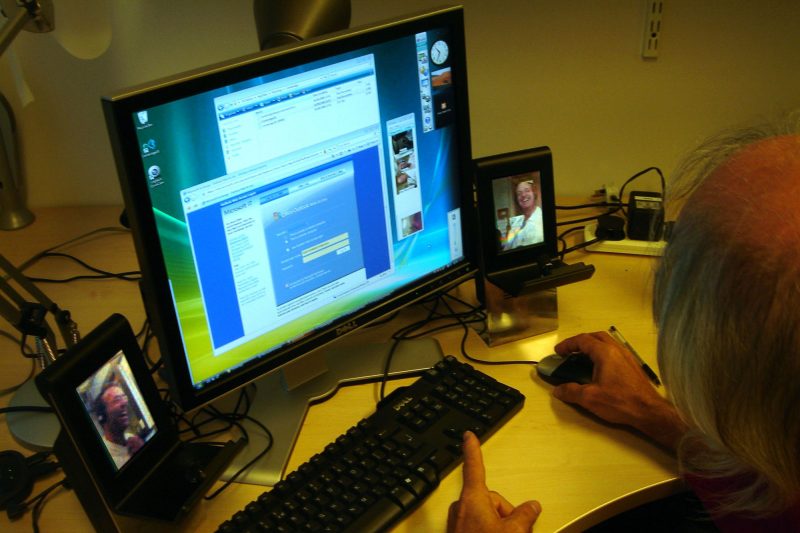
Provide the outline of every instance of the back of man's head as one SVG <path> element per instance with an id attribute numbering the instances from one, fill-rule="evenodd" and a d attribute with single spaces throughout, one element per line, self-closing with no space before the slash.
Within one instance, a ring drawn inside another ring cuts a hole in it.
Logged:
<path id="1" fill-rule="evenodd" d="M 683 194 L 685 201 L 656 275 L 654 312 L 659 328 L 659 365 L 672 399 L 685 418 L 701 434 L 702 448 L 693 445 L 680 451 L 686 469 L 717 475 L 755 478 L 731 501 L 730 510 L 764 513 L 778 510 L 800 497 L 800 301 L 800 114 L 794 114 L 774 127 L 762 127 L 725 135 L 705 144 L 682 168 L 675 185 Z"/>

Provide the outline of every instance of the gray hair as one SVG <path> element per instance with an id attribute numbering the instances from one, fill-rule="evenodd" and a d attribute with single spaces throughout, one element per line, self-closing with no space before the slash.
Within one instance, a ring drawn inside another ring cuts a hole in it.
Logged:
<path id="1" fill-rule="evenodd" d="M 800 215 L 791 215 L 800 205 L 788 205 L 773 212 L 748 194 L 726 193 L 725 198 L 736 203 L 718 199 L 725 182 L 716 180 L 697 194 L 699 187 L 745 148 L 774 137 L 800 134 L 800 112 L 794 112 L 778 121 L 745 130 L 731 131 L 703 143 L 679 168 L 666 198 L 679 204 L 693 204 L 680 215 L 655 276 L 653 310 L 659 332 L 658 363 L 671 398 L 691 429 L 677 450 L 682 470 L 696 475 L 734 479 L 744 483 L 721 502 L 718 513 L 742 512 L 760 516 L 773 514 L 796 502 L 800 491 Z M 771 242 L 769 230 L 758 239 L 751 233 L 742 237 L 743 224 L 758 223 L 744 218 L 749 211 L 765 219 L 786 220 L 789 246 Z M 755 178 L 744 171 L 734 179 L 749 180 Z M 766 181 L 756 186 L 768 189 L 775 184 Z"/>

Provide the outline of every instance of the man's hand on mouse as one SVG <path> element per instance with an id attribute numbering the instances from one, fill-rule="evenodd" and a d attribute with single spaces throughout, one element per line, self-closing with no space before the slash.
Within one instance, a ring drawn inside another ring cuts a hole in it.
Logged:
<path id="1" fill-rule="evenodd" d="M 594 366 L 593 382 L 589 384 L 565 383 L 554 388 L 553 395 L 560 400 L 578 405 L 609 422 L 632 426 L 668 448 L 675 449 L 679 439 L 687 431 L 687 425 L 683 423 L 673 405 L 659 394 L 649 381 L 639 363 L 629 351 L 618 343 L 606 332 L 595 332 L 582 334 L 566 339 L 555 346 L 556 353 L 564 355 L 575 352 L 583 352 L 592 359 Z"/>
<path id="2" fill-rule="evenodd" d="M 508 533 L 517 532 L 530 532 L 541 511 L 541 505 L 536 501 L 529 501 L 515 507 L 499 494 L 486 488 L 485 471 L 478 438 L 470 432 L 465 432 L 463 443 L 464 462 L 463 467 L 463 486 L 460 498 L 450 506 L 448 516 L 448 533 L 471 533 L 494 532 Z"/>

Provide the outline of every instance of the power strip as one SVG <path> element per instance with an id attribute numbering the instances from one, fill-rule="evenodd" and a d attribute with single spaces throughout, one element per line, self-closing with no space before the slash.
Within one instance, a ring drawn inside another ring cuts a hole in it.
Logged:
<path id="1" fill-rule="evenodd" d="M 639 255 L 661 256 L 667 241 L 646 241 L 627 239 L 617 241 L 607 240 L 600 241 L 586 247 L 586 250 L 593 252 L 605 252 Z M 595 239 L 596 222 L 584 226 L 584 243 Z"/>

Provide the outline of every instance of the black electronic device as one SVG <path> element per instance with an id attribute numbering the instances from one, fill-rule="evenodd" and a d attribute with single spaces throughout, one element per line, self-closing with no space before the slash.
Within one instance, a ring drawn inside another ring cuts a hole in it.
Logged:
<path id="1" fill-rule="evenodd" d="M 474 165 L 476 180 L 482 272 L 486 279 L 513 296 L 530 291 L 539 291 L 586 279 L 593 275 L 595 267 L 581 263 L 569 265 L 559 259 L 558 248 L 552 154 L 547 146 L 475 159 Z"/>
<path id="2" fill-rule="evenodd" d="M 660 241 L 663 233 L 664 215 L 663 196 L 656 192 L 634 191 L 630 193 L 627 214 L 628 219 L 627 228 L 627 238 L 635 240 L 654 241 Z"/>
<path id="3" fill-rule="evenodd" d="M 32 491 L 33 485 L 35 480 L 58 469 L 60 465 L 55 461 L 47 461 L 50 452 L 38 452 L 27 457 L 14 450 L 0 451 L 0 510 L 6 510 L 11 519 L 24 513 L 27 507 L 25 502 Z"/>
<path id="4" fill-rule="evenodd" d="M 617 241 L 625 239 L 625 220 L 621 217 L 610 214 L 605 214 L 598 217 L 595 232 L 595 238 L 602 240 L 608 240 Z"/>
<path id="5" fill-rule="evenodd" d="M 519 392 L 449 355 L 409 386 L 397 389 L 384 399 L 376 411 L 343 434 L 269 491 L 264 493 L 220 526 L 219 531 L 227 533 L 256 531 L 339 531 L 368 532 L 385 531 L 416 508 L 462 460 L 461 446 L 463 433 L 470 429 L 483 443 L 523 407 L 525 397 Z"/>
<path id="6" fill-rule="evenodd" d="M 104 99 L 103 105 L 140 267 L 146 308 L 157 338 L 175 400 L 185 411 L 194 409 L 258 379 L 252 411 L 276 437 L 271 451 L 239 480 L 267 484 L 278 481 L 309 402 L 328 396 L 342 382 L 382 378 L 389 344 L 369 352 L 364 343 L 335 355 L 325 346 L 371 322 L 475 275 L 477 261 L 468 231 L 474 228 L 463 9 L 450 7 L 317 38 L 149 83 Z M 390 375 L 421 371 L 441 356 L 436 342 L 425 342 L 394 356 Z M 262 450 L 264 442 L 251 441 L 236 462 L 242 465 Z"/>
<path id="7" fill-rule="evenodd" d="M 216 480 L 241 446 L 240 442 L 217 444 L 180 441 L 167 405 L 160 397 L 129 324 L 122 315 L 112 315 L 36 377 L 36 384 L 43 397 L 53 408 L 62 426 L 53 450 L 94 527 L 100 531 L 120 530 L 117 514 L 173 521 L 183 516 Z"/>

